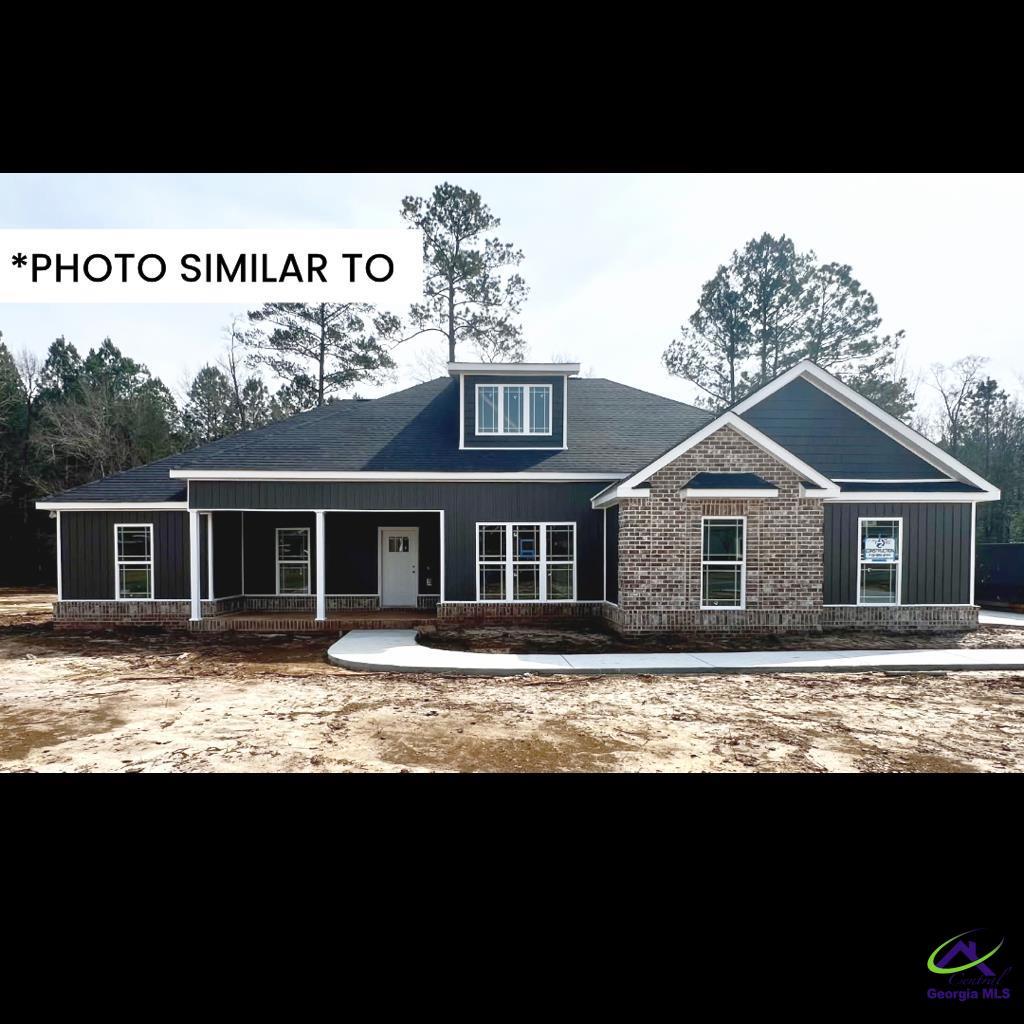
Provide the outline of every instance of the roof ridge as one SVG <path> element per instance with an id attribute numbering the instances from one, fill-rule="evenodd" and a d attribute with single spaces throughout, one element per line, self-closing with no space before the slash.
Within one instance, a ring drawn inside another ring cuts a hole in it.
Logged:
<path id="1" fill-rule="evenodd" d="M 714 417 L 714 412 L 662 395 L 608 378 L 598 377 L 585 378 L 581 377 L 569 379 L 575 382 L 580 382 L 588 380 L 600 380 L 634 392 L 663 400 L 693 411 L 704 413 Z"/>

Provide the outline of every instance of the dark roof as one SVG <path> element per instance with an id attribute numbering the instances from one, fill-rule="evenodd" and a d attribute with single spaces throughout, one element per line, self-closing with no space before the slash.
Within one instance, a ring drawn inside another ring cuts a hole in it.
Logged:
<path id="1" fill-rule="evenodd" d="M 79 486 L 42 500 L 48 501 L 58 498 L 63 502 L 186 502 L 186 481 L 170 478 L 167 473 L 181 456 L 172 456 L 137 468 L 117 473 Z"/>
<path id="2" fill-rule="evenodd" d="M 939 475 L 936 468 L 805 379 L 797 378 L 743 412 L 741 417 L 827 477 L 925 478 Z"/>
<path id="3" fill-rule="evenodd" d="M 459 399 L 458 382 L 444 377 L 371 401 L 338 403 L 325 407 L 321 415 L 296 424 L 292 429 L 241 435 L 181 455 L 179 466 L 195 469 L 299 469 L 311 471 L 500 472 L 615 472 L 624 474 L 642 466 L 713 418 L 712 413 L 600 378 L 569 379 L 568 450 L 458 450 Z"/>
<path id="4" fill-rule="evenodd" d="M 875 482 L 871 481 L 863 482 L 840 482 L 839 487 L 842 492 L 904 492 L 908 491 L 930 493 L 982 493 L 982 488 L 957 481 L 948 481 L 922 482 Z"/>
<path id="5" fill-rule="evenodd" d="M 776 484 L 752 473 L 711 473 L 703 472 L 697 474 L 683 486 L 687 488 L 704 489 L 771 489 L 776 488 Z"/>
<path id="6" fill-rule="evenodd" d="M 710 412 L 601 378 L 569 378 L 568 450 L 458 450 L 458 380 L 441 378 L 376 399 L 339 401 L 255 431 L 244 432 L 125 473 L 61 493 L 61 501 L 150 501 L 185 500 L 184 482 L 166 478 L 169 468 L 254 470 L 441 472 L 553 472 L 628 473 L 642 467 L 714 418 Z"/>

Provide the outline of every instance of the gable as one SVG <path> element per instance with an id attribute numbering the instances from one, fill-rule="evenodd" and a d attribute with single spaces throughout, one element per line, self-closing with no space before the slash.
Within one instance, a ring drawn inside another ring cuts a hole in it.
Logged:
<path id="1" fill-rule="evenodd" d="M 743 419 L 831 479 L 938 479 L 949 475 L 920 457 L 807 380 L 798 377 L 741 412 Z"/>

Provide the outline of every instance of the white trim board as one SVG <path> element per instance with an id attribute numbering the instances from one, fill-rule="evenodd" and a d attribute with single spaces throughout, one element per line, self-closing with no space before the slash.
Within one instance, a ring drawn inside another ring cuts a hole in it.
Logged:
<path id="1" fill-rule="evenodd" d="M 493 482 L 503 481 L 518 482 L 614 481 L 622 478 L 624 473 L 572 472 L 494 472 L 403 472 L 349 471 L 340 472 L 318 471 L 242 470 L 199 470 L 181 469 L 168 471 L 172 477 L 197 481 L 208 480 L 322 481 L 379 482 L 391 481 L 452 482 L 466 481 Z M 177 504 L 173 507 L 187 507 Z"/>
<path id="2" fill-rule="evenodd" d="M 36 503 L 36 508 L 40 510 L 69 511 L 145 511 L 168 510 L 188 510 L 188 502 L 77 502 L 41 501 Z"/>
<path id="3" fill-rule="evenodd" d="M 753 444 L 800 476 L 817 485 L 822 495 L 839 496 L 839 488 L 828 478 L 732 412 L 728 411 L 710 422 L 642 469 L 602 496 L 596 495 L 591 500 L 592 507 L 599 508 L 625 498 L 636 497 L 649 497 L 646 493 L 635 493 L 635 487 L 723 428 L 730 427 Z"/>
<path id="4" fill-rule="evenodd" d="M 721 488 L 717 489 L 701 488 L 683 488 L 680 493 L 682 497 L 690 499 L 742 498 L 746 499 L 777 498 L 779 494 L 778 488 Z"/>
<path id="5" fill-rule="evenodd" d="M 803 378 L 940 471 L 979 487 L 993 495 L 989 500 L 998 500 L 1000 491 L 983 478 L 920 434 L 854 391 L 833 375 L 809 360 L 803 360 L 736 405 L 732 411 L 740 415 L 772 394 L 798 378 Z"/>

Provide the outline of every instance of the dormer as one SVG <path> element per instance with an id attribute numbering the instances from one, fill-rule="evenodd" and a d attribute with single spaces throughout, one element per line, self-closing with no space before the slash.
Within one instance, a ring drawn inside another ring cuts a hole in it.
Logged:
<path id="1" fill-rule="evenodd" d="M 568 378 L 579 373 L 579 363 L 481 363 L 455 362 L 447 364 L 449 375 L 458 380 L 460 401 L 459 432 L 459 448 L 466 450 L 559 450 L 567 448 L 568 402 Z"/>

